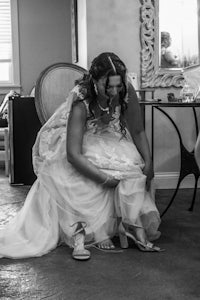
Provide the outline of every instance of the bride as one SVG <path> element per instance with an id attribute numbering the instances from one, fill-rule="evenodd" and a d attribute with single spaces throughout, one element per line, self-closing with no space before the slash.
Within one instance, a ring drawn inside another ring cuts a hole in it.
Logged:
<path id="1" fill-rule="evenodd" d="M 111 238 L 118 233 L 122 249 L 128 247 L 128 238 L 132 238 L 140 251 L 161 251 L 159 247 L 154 246 L 151 241 L 156 239 L 161 235 L 158 230 L 160 223 L 160 216 L 155 204 L 154 192 L 152 184 L 153 172 L 148 142 L 143 128 L 137 96 L 128 79 L 126 67 L 117 55 L 107 52 L 101 54 L 94 59 L 88 74 L 83 76 L 68 96 L 66 100 L 40 130 L 33 148 L 33 164 L 37 179 L 29 191 L 23 207 L 18 213 L 0 232 L 0 257 L 21 258 L 44 255 L 56 247 L 60 241 L 64 242 L 72 248 L 72 258 L 80 260 L 89 259 L 91 254 L 88 248 L 92 245 L 107 251 L 116 249 Z"/>

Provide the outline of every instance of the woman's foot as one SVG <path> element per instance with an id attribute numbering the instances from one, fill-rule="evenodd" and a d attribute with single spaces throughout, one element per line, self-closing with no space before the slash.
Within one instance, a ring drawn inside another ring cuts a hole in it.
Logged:
<path id="1" fill-rule="evenodd" d="M 138 247 L 140 251 L 147 252 L 160 252 L 165 250 L 163 249 L 159 248 L 161 247 L 156 246 L 152 243 L 148 241 L 144 242 L 146 243 L 142 242 L 141 242 L 137 240 L 134 241 L 137 247 Z"/>
<path id="2" fill-rule="evenodd" d="M 115 248 L 115 247 L 112 241 L 108 238 L 109 239 L 104 240 L 101 242 L 100 242 L 96 245 L 99 249 L 104 250 L 114 250 Z"/>
<path id="3" fill-rule="evenodd" d="M 140 226 L 136 227 L 135 234 L 132 232 L 128 231 L 128 229 L 125 229 L 124 225 L 121 222 L 119 225 L 119 235 L 121 248 L 128 248 L 128 237 L 133 240 L 135 244 L 138 248 L 140 251 L 147 252 L 160 252 L 165 250 L 159 247 L 155 246 L 145 238 L 144 228 L 142 231 L 142 228 Z"/>

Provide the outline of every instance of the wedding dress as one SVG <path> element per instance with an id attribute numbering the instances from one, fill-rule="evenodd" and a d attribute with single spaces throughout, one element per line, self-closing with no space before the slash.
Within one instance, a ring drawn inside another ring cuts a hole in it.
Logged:
<path id="1" fill-rule="evenodd" d="M 147 234 L 152 239 L 157 237 L 160 220 L 159 213 L 156 207 L 153 191 L 147 192 L 145 188 L 146 178 L 142 171 L 144 164 L 142 159 L 127 130 L 126 137 L 122 136 L 119 122 L 120 108 L 116 107 L 112 120 L 106 126 L 97 122 L 90 114 L 87 100 L 84 100 L 88 114 L 83 141 L 83 154 L 95 165 L 107 174 L 121 180 L 115 189 L 105 187 L 82 175 L 66 160 L 66 137 L 68 116 L 74 101 L 82 96 L 77 85 L 70 93 L 65 103 L 60 106 L 39 132 L 33 148 L 33 164 L 37 179 L 31 188 L 27 196 L 23 207 L 10 222 L 0 229 L 0 257 L 20 258 L 41 256 L 56 248 L 60 240 L 73 248 L 73 235 L 76 222 L 83 222 L 86 226 L 86 243 L 90 244 L 111 238 L 116 234 L 116 217 L 121 216 L 123 221 L 129 224 L 135 224 L 138 218 L 140 218 Z"/>

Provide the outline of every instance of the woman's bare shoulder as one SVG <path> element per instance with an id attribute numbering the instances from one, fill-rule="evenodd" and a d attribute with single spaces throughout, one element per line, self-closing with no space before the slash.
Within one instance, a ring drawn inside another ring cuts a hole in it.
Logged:
<path id="1" fill-rule="evenodd" d="M 71 115 L 72 115 L 78 118 L 79 117 L 86 117 L 87 115 L 87 107 L 85 101 L 86 100 L 78 100 L 73 103 L 71 111 Z"/>

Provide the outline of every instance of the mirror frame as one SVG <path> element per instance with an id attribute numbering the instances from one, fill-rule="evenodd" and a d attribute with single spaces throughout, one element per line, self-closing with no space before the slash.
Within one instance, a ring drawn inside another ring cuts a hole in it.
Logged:
<path id="1" fill-rule="evenodd" d="M 141 87 L 144 88 L 167 87 L 173 86 L 176 87 L 183 87 L 184 78 L 182 73 L 183 69 L 161 69 L 159 66 L 159 0 L 141 0 L 140 17 L 141 25 L 140 29 L 141 49 Z"/>

